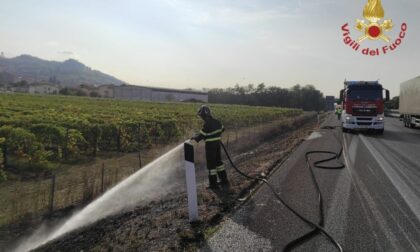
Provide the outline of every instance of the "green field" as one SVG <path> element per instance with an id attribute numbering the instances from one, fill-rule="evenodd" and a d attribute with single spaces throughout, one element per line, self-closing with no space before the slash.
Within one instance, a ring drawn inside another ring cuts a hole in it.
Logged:
<path id="1" fill-rule="evenodd" d="M 169 144 L 191 135 L 192 131 L 200 128 L 201 122 L 196 116 L 196 112 L 200 104 L 186 103 L 158 103 L 60 96 L 41 96 L 18 94 L 0 94 L 0 139 L 2 151 L 6 156 L 4 166 L 16 170 L 43 171 L 55 168 L 60 163 L 70 163 L 88 159 L 96 156 L 98 152 L 133 152 L 150 147 L 155 144 Z M 292 117 L 302 114 L 301 110 L 292 109 L 210 104 L 214 116 L 222 121 L 226 128 L 238 128 L 273 121 L 287 117 Z"/>

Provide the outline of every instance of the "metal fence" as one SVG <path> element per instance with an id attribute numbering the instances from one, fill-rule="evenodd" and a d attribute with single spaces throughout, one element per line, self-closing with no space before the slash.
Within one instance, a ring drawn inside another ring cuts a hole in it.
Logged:
<path id="1" fill-rule="evenodd" d="M 399 110 L 385 110 L 384 112 L 385 116 L 390 117 L 399 118 L 400 116 Z"/>
<path id="2" fill-rule="evenodd" d="M 155 146 L 154 148 L 135 153 L 118 154 L 112 153 L 99 155 L 96 160 L 89 164 L 70 166 L 60 169 L 50 178 L 33 181 L 10 181 L 0 187 L 0 194 L 2 203 L 0 207 L 0 226 L 19 222 L 23 220 L 34 219 L 51 214 L 57 211 L 89 203 L 110 188 L 174 146 Z M 316 120 L 316 113 L 308 113 L 297 118 L 286 118 L 273 122 L 262 122 L 247 128 L 233 127 L 224 132 L 222 139 L 229 151 L 234 156 L 254 148 L 274 136 L 296 128 L 309 120 Z M 196 149 L 198 182 L 201 183 L 207 180 L 207 172 L 205 163 L 204 144 L 200 143 Z M 187 139 L 192 136 L 187 133 L 182 138 Z"/>

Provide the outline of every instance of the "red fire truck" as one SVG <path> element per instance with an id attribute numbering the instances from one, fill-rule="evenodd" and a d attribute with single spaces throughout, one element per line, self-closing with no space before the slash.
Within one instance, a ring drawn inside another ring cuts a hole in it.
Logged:
<path id="1" fill-rule="evenodd" d="M 344 81 L 344 88 L 340 93 L 340 99 L 342 103 L 343 112 L 341 118 L 342 128 L 343 132 L 347 132 L 350 130 L 371 130 L 382 134 L 384 131 L 384 102 L 389 100 L 390 96 L 389 91 L 383 88 L 379 81 Z M 384 97 L 384 89 L 385 91 L 385 100 Z"/>

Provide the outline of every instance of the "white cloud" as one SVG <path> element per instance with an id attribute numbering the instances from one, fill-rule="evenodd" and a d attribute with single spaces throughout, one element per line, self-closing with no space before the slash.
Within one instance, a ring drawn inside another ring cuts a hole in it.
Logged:
<path id="1" fill-rule="evenodd" d="M 248 24 L 263 23 L 281 19 L 291 19 L 301 17 L 296 11 L 298 9 L 279 5 L 269 9 L 253 4 L 245 4 L 246 7 L 230 4 L 230 2 L 194 2 L 188 1 L 166 0 L 164 2 L 176 11 L 186 20 L 196 25 L 221 25 L 244 24 Z"/>
<path id="2" fill-rule="evenodd" d="M 73 55 L 74 53 L 70 51 L 60 51 L 57 53 L 64 55 Z"/>
<path id="3" fill-rule="evenodd" d="M 58 45 L 58 42 L 56 41 L 49 41 L 45 44 L 48 46 L 55 47 Z"/>

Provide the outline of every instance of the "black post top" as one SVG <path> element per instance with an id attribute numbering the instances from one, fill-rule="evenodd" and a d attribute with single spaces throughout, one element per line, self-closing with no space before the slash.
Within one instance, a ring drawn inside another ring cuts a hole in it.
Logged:
<path id="1" fill-rule="evenodd" d="M 184 145 L 184 153 L 185 161 L 188 161 L 194 163 L 194 149 L 193 145 L 187 142 L 185 142 Z"/>

